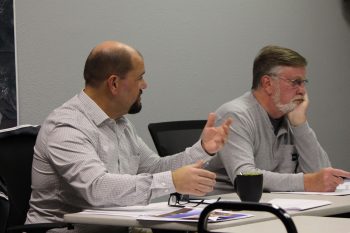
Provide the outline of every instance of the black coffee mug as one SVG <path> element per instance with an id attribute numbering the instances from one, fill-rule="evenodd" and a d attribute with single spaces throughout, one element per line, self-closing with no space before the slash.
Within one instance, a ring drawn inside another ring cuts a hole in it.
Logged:
<path id="1" fill-rule="evenodd" d="M 239 197 L 241 201 L 248 202 L 259 202 L 261 198 L 263 190 L 263 174 L 257 173 L 253 173 L 255 174 L 240 174 L 236 176 L 235 182 L 235 186 L 237 194 Z"/>

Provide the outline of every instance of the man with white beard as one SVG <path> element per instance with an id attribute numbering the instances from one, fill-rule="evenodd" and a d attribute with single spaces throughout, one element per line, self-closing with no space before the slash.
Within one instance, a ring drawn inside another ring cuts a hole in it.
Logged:
<path id="1" fill-rule="evenodd" d="M 217 111 L 217 124 L 221 124 L 229 115 L 236 122 L 230 128 L 228 142 L 220 152 L 218 157 L 214 158 L 207 168 L 217 173 L 217 180 L 215 193 L 232 192 L 236 174 L 256 172 L 263 173 L 264 191 L 314 191 L 323 192 L 334 191 L 339 184 L 343 183 L 343 177 L 350 178 L 350 173 L 339 169 L 332 168 L 328 156 L 319 143 L 314 132 L 309 126 L 306 115 L 309 101 L 306 89 L 307 80 L 306 75 L 307 60 L 298 53 L 290 49 L 277 46 L 265 46 L 259 53 L 254 61 L 252 90 L 246 93 L 240 97 L 222 105 Z"/>

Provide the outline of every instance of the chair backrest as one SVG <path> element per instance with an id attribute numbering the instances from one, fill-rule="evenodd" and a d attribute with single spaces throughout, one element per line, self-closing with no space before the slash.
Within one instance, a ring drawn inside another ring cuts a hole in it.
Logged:
<path id="1" fill-rule="evenodd" d="M 148 128 L 156 148 L 159 155 L 163 157 L 169 155 L 181 152 L 187 147 L 189 147 L 199 140 L 202 131 L 206 123 L 206 120 L 189 120 L 187 121 L 177 121 L 169 122 L 149 123 Z"/>
<path id="2" fill-rule="evenodd" d="M 204 208 L 200 215 L 198 223 L 198 233 L 210 233 L 212 232 L 207 230 L 208 220 L 211 212 L 217 209 L 237 211 L 245 210 L 254 211 L 264 212 L 268 212 L 276 216 L 282 222 L 286 229 L 288 233 L 297 233 L 297 229 L 292 219 L 288 213 L 280 207 L 267 203 L 242 202 L 219 201 L 214 203 L 210 204 Z M 219 233 L 216 229 L 214 232 Z"/>
<path id="3" fill-rule="evenodd" d="M 20 225 L 24 223 L 29 206 L 29 202 L 31 191 L 31 172 L 33 156 L 33 149 L 40 126 L 31 126 L 27 125 L 22 127 L 16 127 L 0 131 L 0 176 L 3 180 L 7 188 L 9 202 L 10 204 L 10 211 L 7 226 Z"/>
<path id="4" fill-rule="evenodd" d="M 9 205 L 7 193 L 7 189 L 5 185 L 4 186 L 4 182 L 0 176 L 0 233 L 2 233 L 6 232 L 7 221 L 9 213 Z"/>

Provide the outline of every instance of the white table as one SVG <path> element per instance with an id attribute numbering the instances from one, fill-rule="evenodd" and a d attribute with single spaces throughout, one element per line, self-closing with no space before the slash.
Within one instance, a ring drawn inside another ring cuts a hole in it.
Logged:
<path id="1" fill-rule="evenodd" d="M 294 216 L 292 218 L 296 226 L 299 233 L 350 233 L 350 219 L 346 218 L 321 217 L 315 216 Z M 250 224 L 227 228 L 223 228 L 218 230 L 220 232 L 248 233 L 281 233 L 286 232 L 285 228 L 282 223 L 278 220 L 269 220 Z"/>
<path id="2" fill-rule="evenodd" d="M 292 212 L 289 213 L 293 216 L 301 215 L 318 216 L 329 216 L 346 213 L 350 213 L 350 195 L 342 196 L 336 196 L 314 195 L 289 194 L 271 193 L 264 193 L 260 201 L 261 202 L 267 202 L 271 200 L 276 198 L 293 199 L 302 199 L 323 200 L 327 200 L 332 202 L 332 204 L 325 206 L 307 210 L 304 211 Z M 221 196 L 222 198 L 227 199 L 233 199 L 237 201 L 238 197 L 236 193 L 226 194 Z"/>
<path id="3" fill-rule="evenodd" d="M 195 231 L 197 228 L 197 223 L 170 222 L 148 221 L 139 221 L 134 218 L 121 216 L 117 216 L 73 213 L 71 214 L 66 214 L 64 217 L 65 222 L 74 223 L 117 226 L 133 226 L 160 229 L 168 229 L 190 231 Z M 332 204 L 325 206 L 298 212 L 290 212 L 290 215 L 295 216 L 303 215 L 304 216 L 327 216 L 345 213 L 350 213 L 350 195 L 346 196 L 333 196 L 311 195 L 280 194 L 268 193 L 264 193 L 260 202 L 267 202 L 275 198 L 307 199 L 328 200 L 332 202 Z M 250 213 L 254 215 L 253 217 L 244 219 L 209 224 L 209 229 L 215 229 L 232 227 L 276 219 L 271 213 L 243 211 L 246 213 Z M 227 200 L 238 200 L 236 193 L 221 195 L 222 199 Z M 219 196 L 215 196 L 212 198 L 216 198 Z"/>

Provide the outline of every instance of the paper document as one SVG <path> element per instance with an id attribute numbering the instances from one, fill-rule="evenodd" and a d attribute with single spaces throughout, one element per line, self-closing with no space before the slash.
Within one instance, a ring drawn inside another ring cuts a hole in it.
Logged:
<path id="1" fill-rule="evenodd" d="M 343 184 L 338 185 L 337 188 L 338 191 L 346 190 L 350 191 L 350 179 L 346 178 L 346 180 L 345 178 Z"/>
<path id="2" fill-rule="evenodd" d="M 168 206 L 167 202 L 160 202 L 158 203 L 152 203 L 146 206 L 141 206 L 119 207 L 111 208 L 100 210 L 91 210 L 91 209 L 80 212 L 80 214 L 100 215 L 121 216 L 132 217 L 138 220 L 144 220 L 167 221 L 178 221 L 193 222 L 197 222 L 202 211 L 204 207 L 172 207 Z M 211 222 L 215 222 L 252 217 L 253 215 L 240 212 L 226 211 L 221 210 L 217 210 L 212 212 L 208 219 L 210 223 Z"/>
<path id="3" fill-rule="evenodd" d="M 350 195 L 350 190 L 337 190 L 334 192 L 274 192 L 272 193 L 285 194 L 294 194 L 311 195 L 317 195 L 334 196 L 341 196 Z"/>
<path id="4" fill-rule="evenodd" d="M 328 205 L 332 203 L 332 202 L 325 200 L 320 200 L 300 199 L 282 199 L 276 198 L 278 199 L 273 199 L 268 202 L 275 205 L 276 205 L 282 208 L 287 211 L 300 211 L 318 207 Z"/>
<path id="5" fill-rule="evenodd" d="M 174 221 L 197 222 L 201 213 L 203 209 L 204 208 L 195 208 L 185 207 L 177 210 L 165 213 L 158 215 L 146 215 L 140 216 L 136 219 L 141 220 L 146 220 L 167 221 Z M 237 219 L 252 217 L 254 215 L 237 212 L 219 210 L 215 210 L 210 213 L 208 220 L 210 222 L 218 222 Z"/>
<path id="6" fill-rule="evenodd" d="M 336 190 L 333 192 L 274 192 L 272 193 L 277 193 L 284 194 L 282 193 L 289 194 L 295 194 L 312 195 L 318 195 L 335 196 L 341 196 L 350 195 L 350 179 L 344 179 L 344 183 L 337 186 Z"/>
<path id="7" fill-rule="evenodd" d="M 160 202 L 158 203 L 152 203 L 148 205 L 144 206 L 138 206 L 118 207 L 114 207 L 101 209 L 95 210 L 97 209 L 87 209 L 79 213 L 83 214 L 87 214 L 106 215 L 115 215 L 122 216 L 135 217 L 135 218 L 141 215 L 146 215 L 144 214 L 152 215 L 163 214 L 161 213 L 173 211 L 175 207 L 170 207 L 164 202 Z"/>

